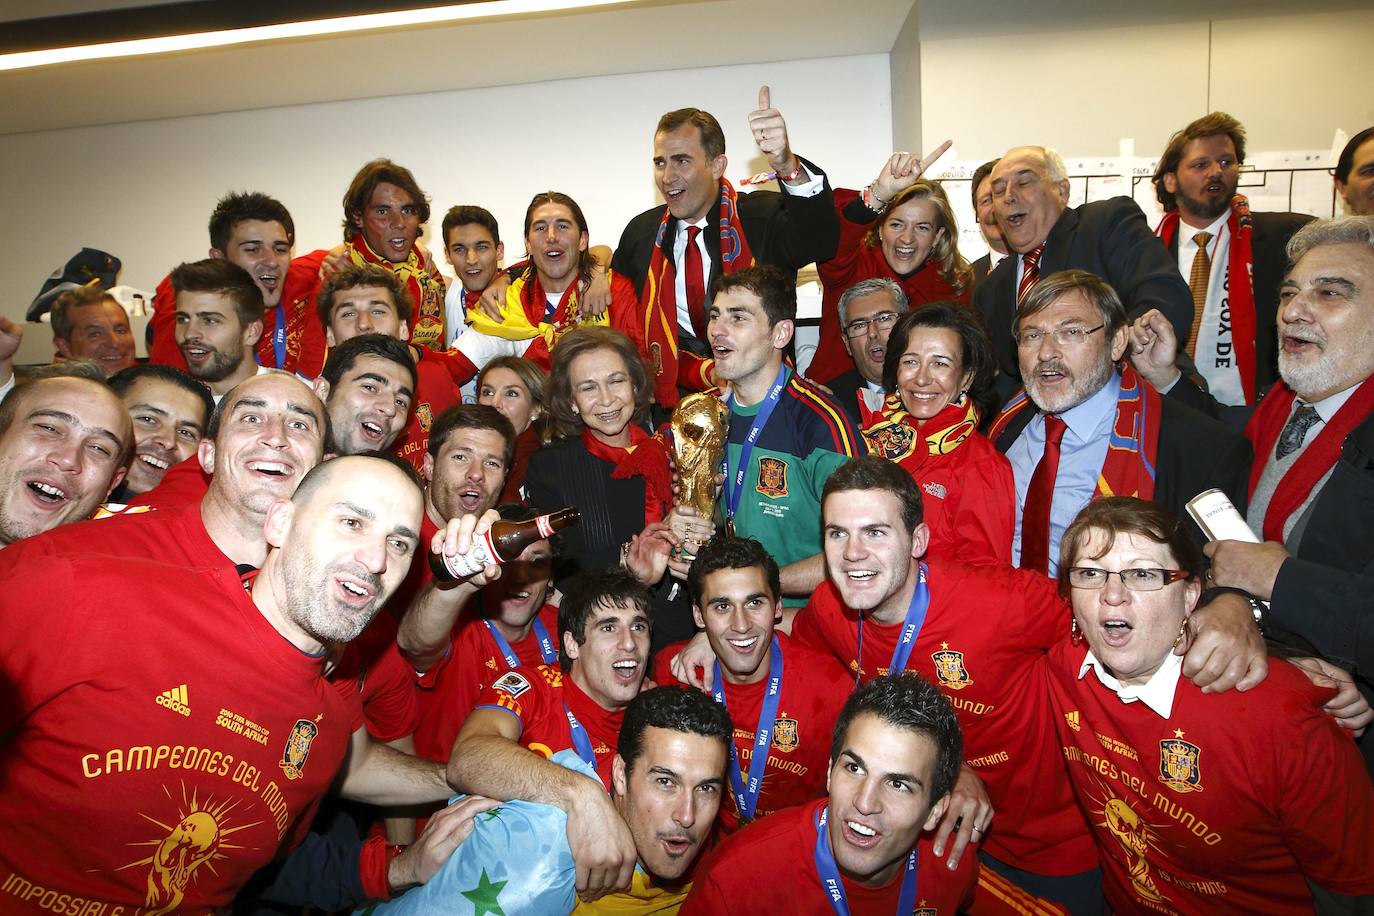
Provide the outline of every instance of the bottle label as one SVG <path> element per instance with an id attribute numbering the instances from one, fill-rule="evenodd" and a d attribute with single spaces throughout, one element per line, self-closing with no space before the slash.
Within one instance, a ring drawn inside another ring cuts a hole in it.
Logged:
<path id="1" fill-rule="evenodd" d="M 467 553 L 451 556 L 443 555 L 444 564 L 452 576 L 461 579 L 480 573 L 487 565 L 494 565 L 496 562 L 489 531 L 474 538 L 472 547 Z"/>
<path id="2" fill-rule="evenodd" d="M 546 539 L 550 537 L 555 533 L 551 523 L 551 516 L 539 516 L 535 521 L 539 532 L 542 538 Z"/>

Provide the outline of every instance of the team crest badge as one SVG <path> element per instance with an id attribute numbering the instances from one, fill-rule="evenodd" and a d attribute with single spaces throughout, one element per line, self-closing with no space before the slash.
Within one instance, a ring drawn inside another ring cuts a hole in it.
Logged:
<path id="1" fill-rule="evenodd" d="M 913 916 L 938 916 L 939 912 L 937 908 L 923 906 L 919 906 L 913 910 Z"/>
<path id="2" fill-rule="evenodd" d="M 892 462 L 898 461 L 911 454 L 915 438 L 915 431 L 903 424 L 893 423 L 876 427 L 863 433 L 868 443 L 870 452 Z"/>
<path id="3" fill-rule="evenodd" d="M 772 743 L 772 747 L 780 752 L 787 753 L 796 749 L 799 743 L 798 724 L 797 720 L 792 718 L 777 718 L 775 722 Z"/>
<path id="4" fill-rule="evenodd" d="M 1175 729 L 1175 738 L 1160 740 L 1160 779 L 1165 785 L 1178 792 L 1202 791 L 1200 780 L 1200 747 L 1183 739 L 1183 730 Z"/>
<path id="5" fill-rule="evenodd" d="M 941 642 L 941 651 L 933 652 L 931 657 L 935 664 L 937 678 L 942 686 L 955 690 L 960 690 L 972 684 L 971 678 L 964 664 L 964 652 L 950 650 L 948 642 Z"/>
<path id="6" fill-rule="evenodd" d="M 788 496 L 786 475 L 787 465 L 783 460 L 770 456 L 760 458 L 756 490 L 760 493 L 771 498 L 779 498 Z"/>
<path id="7" fill-rule="evenodd" d="M 416 406 L 415 411 L 416 418 L 420 425 L 422 430 L 427 433 L 430 431 L 433 421 L 433 415 L 431 405 L 427 402 L 422 402 Z"/>
<path id="8" fill-rule="evenodd" d="M 289 733 L 281 761 L 278 763 L 289 779 L 294 780 L 301 778 L 313 741 L 318 736 L 318 727 L 315 721 L 308 719 L 298 719 Z"/>

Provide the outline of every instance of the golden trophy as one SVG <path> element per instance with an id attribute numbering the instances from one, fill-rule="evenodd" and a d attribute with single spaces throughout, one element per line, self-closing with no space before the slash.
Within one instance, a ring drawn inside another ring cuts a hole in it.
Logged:
<path id="1" fill-rule="evenodd" d="M 677 500 L 679 504 L 693 507 L 707 520 L 714 518 L 715 506 L 714 476 L 721 470 L 727 440 L 729 411 L 724 402 L 712 394 L 694 393 L 683 398 L 674 410 L 671 419 L 674 452 L 678 482 Z"/>

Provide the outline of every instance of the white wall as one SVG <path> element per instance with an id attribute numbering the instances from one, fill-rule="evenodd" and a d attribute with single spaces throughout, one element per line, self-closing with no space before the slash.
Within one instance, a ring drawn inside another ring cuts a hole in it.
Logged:
<path id="1" fill-rule="evenodd" d="M 928 147 L 952 135 L 960 159 L 988 159 L 1017 144 L 1040 143 L 1055 146 L 1067 156 L 1116 156 L 1120 138 L 1134 138 L 1137 155 L 1155 156 L 1173 131 L 1212 109 L 1228 110 L 1246 124 L 1253 149 L 1328 149 L 1337 127 L 1352 133 L 1374 122 L 1374 95 L 1370 91 L 1370 48 L 1374 46 L 1374 11 L 1357 11 L 1107 28 L 1030 32 L 1032 20 L 1025 20 L 1019 33 L 927 39 L 921 45 L 922 135 Z"/>
<path id="2" fill-rule="evenodd" d="M 434 231 L 449 205 L 474 202 L 492 209 L 501 224 L 510 260 L 524 250 L 518 238 L 525 207 L 533 193 L 554 188 L 571 194 L 585 209 L 594 242 L 614 246 L 627 219 L 657 202 L 650 161 L 653 125 L 664 111 L 690 104 L 710 110 L 722 121 L 731 158 L 727 176 L 736 181 L 764 167 L 745 124 L 761 83 L 771 85 L 773 103 L 786 115 L 794 149 L 817 162 L 839 183 L 865 183 L 893 146 L 888 55 L 879 54 L 613 76 L 312 105 L 15 135 L 0 136 L 0 170 L 6 219 L 0 221 L 0 249 L 11 253 L 9 291 L 0 312 L 20 317 L 46 276 L 84 245 L 112 252 L 124 260 L 121 282 L 149 289 L 177 262 L 206 256 L 206 221 L 216 199 L 230 189 L 262 190 L 283 200 L 296 220 L 299 253 L 340 241 L 341 197 L 356 169 L 369 158 L 388 155 L 412 169 L 432 200 Z M 427 230 L 425 239 L 437 253 L 439 246 Z"/>

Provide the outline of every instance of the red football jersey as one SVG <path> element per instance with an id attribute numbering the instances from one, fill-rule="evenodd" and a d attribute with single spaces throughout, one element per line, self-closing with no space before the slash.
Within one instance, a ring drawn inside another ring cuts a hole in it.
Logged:
<path id="1" fill-rule="evenodd" d="M 1063 760 L 1058 751 L 1048 693 L 1047 651 L 1068 628 L 1069 612 L 1051 580 L 1042 575 L 1013 568 L 970 567 L 948 562 L 928 561 L 930 604 L 906 666 L 937 685 L 952 703 L 964 731 L 966 763 L 982 778 L 997 812 L 982 848 L 1000 861 L 1037 874 L 1068 875 L 1094 868 L 1097 858 L 1084 820 L 1065 778 Z M 904 625 L 863 622 L 862 665 L 858 657 L 858 616 L 843 605 L 838 591 L 827 580 L 793 621 L 795 638 L 819 649 L 826 647 L 866 682 L 887 672 Z"/>
<path id="2" fill-rule="evenodd" d="M 1118 912 L 1256 913 L 1312 913 L 1313 903 L 1307 880 L 1343 895 L 1374 895 L 1374 790 L 1353 740 L 1320 707 L 1331 695 L 1287 663 L 1272 659 L 1267 679 L 1251 691 L 1207 694 L 1180 676 L 1167 720 L 1142 702 L 1124 703 L 1089 671 L 1077 676 L 1088 649 L 1064 641 L 1052 654 L 1055 719 L 1073 785 L 1101 853 L 1104 894 Z"/>
<path id="3" fill-rule="evenodd" d="M 602 708 L 576 685 L 570 676 L 562 673 L 557 666 L 539 665 L 532 668 L 522 668 L 502 674 L 481 692 L 473 709 L 496 708 L 516 716 L 520 724 L 519 744 L 548 758 L 558 751 L 574 747 L 568 714 L 572 714 L 587 733 L 596 762 L 595 769 L 609 792 L 611 784 L 611 763 L 614 757 L 624 710 L 609 711 Z"/>
<path id="4" fill-rule="evenodd" d="M 488 628 L 486 621 L 467 611 L 474 606 L 471 602 L 459 618 L 450 646 L 443 658 L 425 673 L 420 682 L 424 710 L 421 723 L 415 734 L 416 754 L 443 762 L 448 761 L 456 735 L 483 689 L 503 673 L 512 670 Z M 546 659 L 538 635 L 533 627 L 525 638 L 510 646 L 522 667 L 534 667 L 545 663 L 557 664 L 557 608 L 546 603 L 537 615 L 548 636 L 553 654 L 552 660 Z"/>
<path id="5" fill-rule="evenodd" d="M 784 671 L 774 729 L 755 817 L 760 818 L 786 808 L 814 800 L 825 794 L 831 741 L 837 717 L 854 686 L 854 679 L 832 655 L 820 653 L 778 632 Z M 747 783 L 760 716 L 768 682 L 766 677 L 757 683 L 744 685 L 725 683 L 726 706 L 734 726 L 734 742 L 743 780 Z M 654 681 L 660 684 L 674 684 L 669 664 L 685 643 L 665 647 L 656 658 Z M 730 833 L 739 828 L 739 815 L 733 800 L 722 801 L 718 819 L 723 830 Z"/>
<path id="6" fill-rule="evenodd" d="M 680 911 L 680 916 L 753 916 L 760 913 L 833 915 L 833 910 L 814 863 L 818 812 L 829 800 L 821 799 L 801 806 L 785 809 L 748 826 L 729 837 L 716 847 L 698 872 L 692 890 Z M 969 850 L 952 873 L 932 851 L 933 834 L 923 835 L 917 842 L 917 911 L 923 916 L 954 915 L 972 901 L 977 873 L 977 857 Z M 895 914 L 905 869 L 899 869 L 897 875 L 882 887 L 870 888 L 841 877 L 851 914 Z"/>
<path id="7" fill-rule="evenodd" d="M 435 419 L 448 408 L 461 403 L 461 395 L 441 357 L 424 347 L 419 347 L 420 358 L 417 364 L 417 384 L 412 407 L 407 425 L 393 446 L 393 452 L 413 465 L 417 471 L 423 472 L 424 457 L 428 449 L 429 431 Z"/>
<path id="8" fill-rule="evenodd" d="M 0 748 L 5 790 L 0 793 L 0 821 L 6 825 L 0 852 L 0 910 L 7 912 L 199 912 L 228 907 L 236 891 L 254 872 L 297 841 L 344 760 L 350 737 L 361 722 L 359 706 L 322 679 L 322 659 L 304 655 L 279 634 L 252 602 L 232 568 L 187 568 L 137 559 L 35 557 L 1 573 L 0 674 L 9 695 L 0 708 L 0 732 L 14 730 Z"/>

